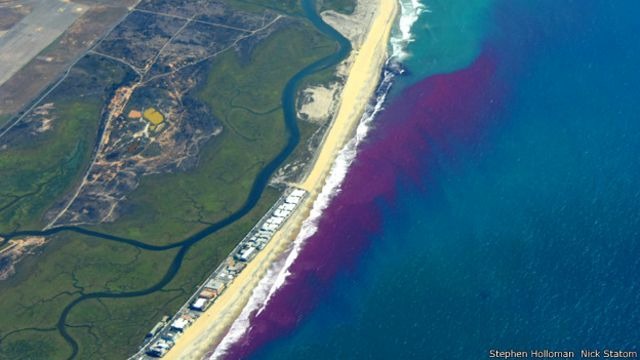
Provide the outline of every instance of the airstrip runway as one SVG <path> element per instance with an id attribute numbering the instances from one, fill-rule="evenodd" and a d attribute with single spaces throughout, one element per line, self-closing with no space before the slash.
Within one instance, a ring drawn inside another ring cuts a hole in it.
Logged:
<path id="1" fill-rule="evenodd" d="M 31 12 L 0 37 L 0 86 L 9 79 L 26 64 L 56 39 L 78 18 L 90 7 L 62 0 L 26 0 L 19 3 L 32 7 Z"/>

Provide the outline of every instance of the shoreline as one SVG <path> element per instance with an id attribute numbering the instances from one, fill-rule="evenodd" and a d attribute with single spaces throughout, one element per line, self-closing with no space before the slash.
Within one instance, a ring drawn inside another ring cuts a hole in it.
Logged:
<path id="1" fill-rule="evenodd" d="M 295 186 L 307 191 L 308 195 L 268 244 L 247 266 L 211 306 L 188 328 L 164 358 L 169 359 L 185 359 L 202 358 L 212 347 L 220 342 L 249 300 L 255 288 L 274 262 L 280 260 L 284 252 L 291 244 L 298 234 L 304 220 L 309 216 L 311 209 L 329 174 L 335 159 L 342 148 L 352 136 L 366 108 L 378 85 L 384 63 L 387 59 L 390 34 L 398 12 L 397 1 L 377 0 L 376 13 L 370 24 L 362 45 L 354 49 L 351 55 L 352 60 L 346 81 L 341 93 L 337 113 L 328 130 L 324 139 L 313 160 L 313 164 L 304 181 Z"/>
<path id="2" fill-rule="evenodd" d="M 331 169 L 333 162 L 341 149 L 352 136 L 371 98 L 375 93 L 379 83 L 384 65 L 388 57 L 388 48 L 391 31 L 398 12 L 398 5 L 396 1 L 380 0 L 377 5 L 376 14 L 369 25 L 369 29 L 361 46 L 354 48 L 352 55 L 353 59 L 348 59 L 351 63 L 347 78 L 341 93 L 337 113 L 328 130 L 321 145 L 316 154 L 313 165 L 303 181 L 296 186 L 309 192 L 309 199 L 315 199 Z"/>

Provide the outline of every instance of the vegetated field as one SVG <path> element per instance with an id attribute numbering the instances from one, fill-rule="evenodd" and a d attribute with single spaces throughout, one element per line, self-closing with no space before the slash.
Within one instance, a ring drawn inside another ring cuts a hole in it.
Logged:
<path id="1" fill-rule="evenodd" d="M 9 114 L 4 114 L 0 115 L 0 127 L 4 125 L 9 119 L 10 121 L 11 115 Z"/>
<path id="2" fill-rule="evenodd" d="M 258 6 L 262 6 L 282 12 L 295 15 L 303 13 L 300 6 L 300 0 L 263 0 L 259 1 L 241 0 L 230 0 L 229 2 L 240 8 L 254 9 Z M 317 4 L 320 11 L 329 10 L 333 10 L 347 14 L 353 13 L 358 0 L 317 0 Z"/>
<path id="3" fill-rule="evenodd" d="M 106 290 L 111 291 L 123 291 L 146 287 L 149 282 L 158 281 L 164 274 L 167 264 L 175 254 L 175 250 L 152 252 L 138 249 L 134 247 L 90 238 L 78 235 L 61 235 L 51 239 L 41 255 L 30 257 L 21 262 L 16 276 L 0 283 L 0 306 L 3 310 L 0 314 L 0 359 L 53 359 L 69 357 L 70 348 L 55 329 L 61 312 L 67 304 L 84 293 Z M 170 297 L 170 292 L 157 294 L 157 311 L 161 311 Z M 91 324 L 78 324 L 86 331 L 91 331 Z M 146 316 L 154 316 L 154 314 L 139 308 L 140 313 Z M 108 310 L 104 309 L 100 311 L 101 316 L 110 316 Z"/>
<path id="4" fill-rule="evenodd" d="M 39 220 L 43 212 L 67 189 L 76 182 L 89 157 L 98 124 L 95 117 L 99 117 L 100 103 L 82 102 L 56 102 L 58 116 L 66 118 L 70 120 L 55 128 L 55 132 L 45 138 L 36 140 L 36 144 L 30 143 L 6 150 L 0 160 L 0 171 L 3 175 L 0 179 L 2 191 L 0 195 L 0 230 L 6 232 L 26 228 L 39 228 L 43 225 Z"/>
<path id="5" fill-rule="evenodd" d="M 33 114 L 28 115 L 23 122 L 14 127 L 0 139 L 0 232 L 4 233 L 18 230 L 42 228 L 41 216 L 53 203 L 79 182 L 89 161 L 96 138 L 103 105 L 114 84 L 122 81 L 128 75 L 122 65 L 107 59 L 87 57 L 78 64 L 60 87 L 46 98 Z M 66 82 L 74 86 L 64 86 Z"/>
<path id="6" fill-rule="evenodd" d="M 319 0 L 320 6 L 320 11 L 330 10 L 334 10 L 346 14 L 350 14 L 354 11 L 357 4 L 357 0 Z"/>
<path id="7" fill-rule="evenodd" d="M 161 290 L 148 295 L 133 298 L 92 300 L 82 303 L 71 312 L 68 321 L 70 333 L 80 344 L 79 359 L 91 359 L 103 357 L 109 359 L 122 359 L 136 351 L 148 331 L 165 315 L 173 315 L 195 290 L 197 286 L 209 275 L 230 252 L 251 228 L 275 202 L 279 194 L 275 189 L 268 189 L 253 210 L 241 220 L 194 245 L 185 258 L 179 271 L 174 279 Z M 159 278 L 148 276 L 147 285 L 138 288 L 146 288 Z M 167 260 L 163 269 L 159 275 L 163 275 L 171 260 Z M 74 327 L 83 324 L 90 324 L 91 328 Z"/>
<path id="8" fill-rule="evenodd" d="M 209 62 L 207 80 L 194 95 L 209 106 L 213 115 L 223 123 L 223 133 L 205 145 L 198 158 L 198 166 L 187 172 L 145 176 L 136 190 L 127 196 L 124 213 L 116 222 L 97 225 L 90 229 L 137 239 L 150 244 L 169 244 L 179 241 L 236 210 L 243 204 L 259 170 L 282 149 L 288 135 L 284 126 L 281 98 L 285 83 L 304 66 L 334 51 L 336 45 L 303 20 L 294 20 L 246 52 L 229 51 Z M 11 311 L 0 311 L 0 359 L 29 358 L 55 359 L 68 357 L 72 350 L 56 329 L 62 310 L 78 296 L 98 291 L 119 292 L 147 289 L 158 282 L 167 271 L 178 250 L 146 251 L 131 246 L 69 233 L 61 233 L 52 238 L 40 254 L 28 257 L 17 265 L 17 275 L 0 284 L 0 308 Z M 103 298 L 81 302 L 71 310 L 65 324 L 66 329 L 79 345 L 79 359 L 108 358 L 121 359 L 134 352 L 146 333 L 163 315 L 175 312 L 197 286 L 220 262 L 277 199 L 279 191 L 268 188 L 251 212 L 235 223 L 202 240 L 190 249 L 175 277 L 160 290 L 144 296 L 117 299 Z M 18 225 L 41 226 L 38 222 L 47 204 L 79 181 L 79 175 L 86 166 L 104 100 L 103 93 L 96 94 L 71 92 L 67 97 L 57 93 L 57 109 L 69 109 L 59 117 L 77 126 L 58 134 L 56 128 L 43 133 L 50 137 L 51 146 L 15 155 L 26 159 L 26 165 L 20 165 L 22 182 L 32 184 L 30 177 L 48 179 L 37 172 L 47 163 L 52 168 L 61 168 L 61 153 L 71 154 L 78 142 L 76 135 L 87 141 L 78 152 L 77 166 L 65 172 L 65 186 L 53 187 L 46 185 L 38 194 L 48 201 L 25 200 L 25 210 L 15 211 L 2 222 L 9 231 Z M 104 76 L 111 84 L 111 90 L 126 77 L 126 72 L 114 65 L 111 77 Z M 315 125 L 303 124 L 301 144 L 315 131 Z M 286 2 L 272 0 L 276 8 Z M 248 9 L 259 6 L 242 2 Z M 6 158 L 0 152 L 0 162 Z M 300 13 L 295 5 L 293 13 Z"/>
<path id="9" fill-rule="evenodd" d="M 231 4 L 240 9 L 251 11 L 267 8 L 278 12 L 294 16 L 303 14 L 300 4 L 300 0 L 228 0 L 227 3 Z"/>
<path id="10" fill-rule="evenodd" d="M 175 0 L 176 10 L 183 15 L 165 15 L 161 11 L 170 11 L 171 1 L 160 0 L 156 2 L 143 2 L 144 9 L 136 9 L 105 38 L 91 53 L 112 59 L 131 66 L 140 77 L 125 86 L 120 87 L 105 118 L 109 119 L 88 178 L 70 201 L 61 204 L 47 213 L 48 223 L 61 226 L 72 224 L 95 225 L 120 218 L 126 211 L 123 205 L 126 199 L 147 175 L 186 172 L 197 166 L 202 147 L 209 141 L 214 141 L 223 129 L 222 124 L 212 113 L 210 108 L 196 97 L 197 89 L 205 84 L 209 70 L 208 61 L 226 52 L 238 51 L 242 58 L 248 59 L 253 49 L 279 29 L 288 26 L 293 20 L 268 10 L 257 13 L 241 11 L 220 2 Z M 158 128 L 148 128 L 144 121 L 131 121 L 122 116 L 121 110 L 141 110 L 150 107 L 155 108 L 166 117 L 166 122 Z"/>
<path id="11" fill-rule="evenodd" d="M 67 359 L 71 349 L 58 333 L 56 326 L 60 315 L 65 306 L 81 295 L 99 291 L 119 292 L 145 289 L 161 279 L 165 274 L 177 250 L 153 251 L 141 250 L 135 247 L 73 234 L 67 234 L 54 237 L 40 255 L 27 258 L 19 264 L 16 276 L 0 284 L 0 308 L 12 310 L 0 312 L 0 359 Z M 164 315 L 174 313 L 195 289 L 198 283 L 210 273 L 276 200 L 279 194 L 271 189 L 266 191 L 259 203 L 246 217 L 195 245 L 186 258 L 177 276 L 161 290 L 148 295 L 133 298 L 88 300 L 74 309 L 67 320 L 67 329 L 79 344 L 78 359 L 122 359 L 134 352 L 141 343 L 148 330 Z"/>
<path id="12" fill-rule="evenodd" d="M 202 149 L 197 169 L 184 173 L 175 173 L 143 177 L 139 188 L 129 196 L 125 205 L 127 209 L 118 221 L 97 226 L 100 231 L 159 244 L 172 243 L 229 215 L 243 204 L 257 174 L 266 163 L 273 159 L 284 146 L 287 136 L 281 108 L 281 94 L 287 80 L 306 65 L 334 50 L 334 43 L 328 41 L 307 24 L 300 23 L 294 27 L 283 28 L 257 47 L 249 59 L 242 59 L 234 52 L 228 52 L 214 60 L 210 65 L 210 73 L 207 82 L 197 96 L 211 107 L 213 115 L 222 121 L 224 130 L 216 139 Z"/>

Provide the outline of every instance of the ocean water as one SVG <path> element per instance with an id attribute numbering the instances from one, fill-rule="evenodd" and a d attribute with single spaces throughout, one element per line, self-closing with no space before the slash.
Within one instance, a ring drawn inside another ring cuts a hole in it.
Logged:
<path id="1" fill-rule="evenodd" d="M 506 0 L 500 1 L 424 1 L 408 37 L 407 27 L 396 30 L 395 52 L 410 71 L 408 76 L 396 78 L 384 110 L 366 121 L 357 142 L 343 154 L 345 166 L 335 171 L 333 186 L 341 190 L 317 210 L 315 219 L 292 253 L 277 266 L 241 322 L 237 323 L 216 356 L 236 359 L 486 359 L 490 349 L 543 350 L 613 349 L 640 352 L 640 79 L 639 2 L 631 1 Z"/>

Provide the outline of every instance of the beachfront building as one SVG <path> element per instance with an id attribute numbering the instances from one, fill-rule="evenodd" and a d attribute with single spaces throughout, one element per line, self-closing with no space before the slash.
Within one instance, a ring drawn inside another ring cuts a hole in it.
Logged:
<path id="1" fill-rule="evenodd" d="M 206 287 L 200 292 L 199 297 L 207 300 L 211 300 L 215 298 L 218 294 L 218 292 L 209 288 L 206 288 Z"/>
<path id="2" fill-rule="evenodd" d="M 296 204 L 288 203 L 284 203 L 286 204 L 282 204 L 281 207 L 283 209 L 290 212 L 294 210 L 296 208 Z"/>
<path id="3" fill-rule="evenodd" d="M 279 217 L 286 218 L 290 215 L 290 211 L 282 208 L 283 209 L 279 208 L 274 211 L 274 215 Z"/>
<path id="4" fill-rule="evenodd" d="M 191 309 L 198 311 L 202 311 L 206 310 L 208 303 L 209 302 L 207 298 L 199 297 L 194 301 L 190 307 L 191 307 Z"/>
<path id="5" fill-rule="evenodd" d="M 283 223 L 285 219 L 283 217 L 273 216 L 267 221 L 273 223 L 279 226 Z"/>
<path id="6" fill-rule="evenodd" d="M 261 230 L 265 231 L 274 232 L 278 229 L 278 225 L 276 224 L 271 223 L 267 222 L 268 223 L 263 224 L 261 228 Z"/>
<path id="7" fill-rule="evenodd" d="M 224 290 L 226 286 L 226 283 L 220 279 L 215 278 L 209 280 L 204 286 L 198 295 L 198 298 L 192 302 L 190 308 L 197 311 L 205 311 L 215 298 L 219 296 Z"/>
<path id="8" fill-rule="evenodd" d="M 163 340 L 161 339 L 156 342 L 151 346 L 147 352 L 148 355 L 155 357 L 163 357 L 174 345 L 174 343 L 169 341 Z"/>
<path id="9" fill-rule="evenodd" d="M 294 189 L 291 193 L 290 195 L 293 196 L 301 198 L 305 196 L 306 195 L 306 191 L 301 189 Z"/>
<path id="10" fill-rule="evenodd" d="M 170 330 L 166 332 L 161 336 L 161 339 L 169 343 L 170 343 L 174 344 L 175 342 L 178 338 L 180 333 L 173 331 Z"/>
<path id="11" fill-rule="evenodd" d="M 294 189 L 287 197 L 285 201 L 286 203 L 293 204 L 299 204 L 302 199 L 305 195 L 307 193 L 303 190 L 297 189 Z"/>
<path id="12" fill-rule="evenodd" d="M 271 240 L 276 232 L 292 214 L 306 195 L 306 191 L 295 189 L 282 197 L 253 229 L 246 236 L 228 257 L 225 264 L 215 271 L 189 302 L 178 313 L 178 317 L 169 324 L 168 318 L 163 320 L 163 324 L 159 323 L 150 331 L 151 336 L 148 341 L 149 345 L 141 350 L 148 355 L 155 357 L 163 357 L 174 345 L 177 340 L 182 334 L 200 314 L 208 309 L 223 292 L 226 288 L 247 265 Z M 163 331 L 162 326 L 166 326 Z"/>
<path id="13" fill-rule="evenodd" d="M 246 267 L 246 263 L 238 262 L 233 262 L 233 264 L 230 264 L 226 269 L 229 274 L 233 276 L 238 274 Z"/>
<path id="14" fill-rule="evenodd" d="M 244 262 L 247 262 L 254 258 L 256 254 L 257 250 L 255 247 L 246 247 L 239 250 L 235 257 L 236 260 Z"/>
<path id="15" fill-rule="evenodd" d="M 182 332 L 190 325 L 193 320 L 194 319 L 190 316 L 185 314 L 180 317 L 174 321 L 171 325 L 171 330 L 178 332 Z"/>
<path id="16" fill-rule="evenodd" d="M 229 268 L 228 266 L 223 272 L 219 273 L 216 277 L 217 279 L 226 283 L 229 283 L 233 281 L 234 279 L 234 274 L 230 273 Z"/>
<path id="17" fill-rule="evenodd" d="M 219 296 L 224 290 L 226 288 L 226 284 L 224 282 L 214 278 L 215 279 L 210 279 L 205 285 L 205 289 L 207 289 L 211 290 L 215 292 L 215 296 Z"/>

